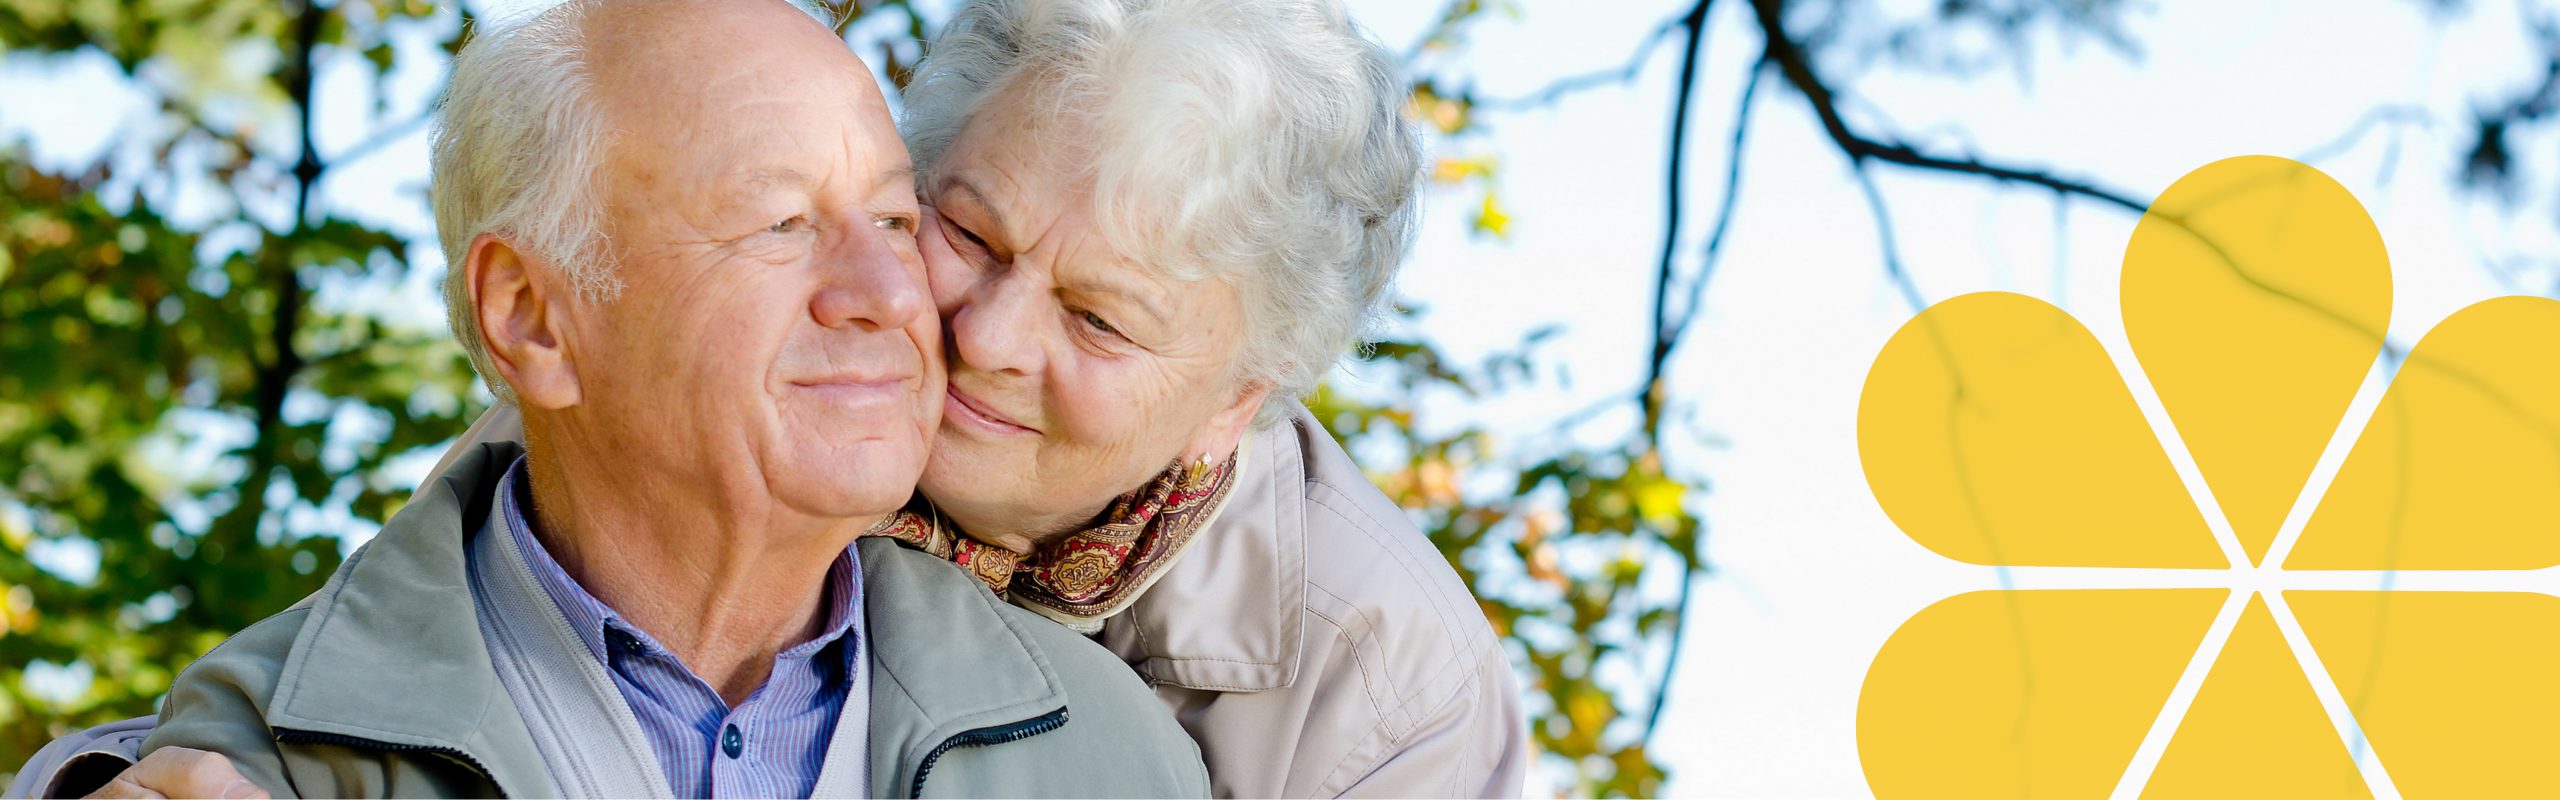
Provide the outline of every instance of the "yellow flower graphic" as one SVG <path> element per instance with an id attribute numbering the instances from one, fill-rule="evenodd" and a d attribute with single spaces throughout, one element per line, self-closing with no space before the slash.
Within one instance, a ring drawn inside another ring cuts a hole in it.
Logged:
<path id="1" fill-rule="evenodd" d="M 2022 295 L 1984 292 L 1950 299 L 1918 314 L 1882 348 L 1861 395 L 1857 435 L 1865 473 L 1877 502 L 1913 541 L 1956 561 L 2009 567 L 2148 568 L 2104 583 L 2163 588 L 1980 591 L 1948 598 L 1909 618 L 1874 657 L 1858 701 L 1858 746 L 1866 778 L 1879 797 L 2333 796 L 2560 797 L 2560 597 L 2466 585 L 2547 586 L 2506 573 L 2560 565 L 2560 300 L 2493 298 L 2452 314 L 2411 348 L 2325 488 L 2309 481 L 2384 349 L 2392 276 L 2378 230 L 2351 194 L 2313 168 L 2281 158 L 2244 156 L 2198 168 L 2165 191 L 2137 226 L 2123 259 L 2122 306 L 2129 342 L 2176 435 L 2165 445 L 2095 336 L 2061 309 Z M 2174 446 L 2190 455 L 2202 485 L 2190 487 L 2169 456 Z M 2156 756 L 2147 775 L 2129 771 L 2141 752 Z"/>

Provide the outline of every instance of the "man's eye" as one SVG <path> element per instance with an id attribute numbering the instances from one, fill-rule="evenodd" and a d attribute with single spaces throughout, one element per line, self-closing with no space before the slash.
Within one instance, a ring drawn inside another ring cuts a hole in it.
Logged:
<path id="1" fill-rule="evenodd" d="M 1080 312 L 1081 319 L 1089 326 L 1099 332 L 1115 336 L 1119 334 L 1117 330 L 1106 321 L 1093 312 L 1089 311 Z"/>
<path id="2" fill-rule="evenodd" d="M 912 232 L 915 227 L 914 221 L 910 218 L 899 216 L 889 216 L 879 218 L 874 221 L 875 226 L 883 230 L 895 232 Z"/>
<path id="3" fill-rule="evenodd" d="M 806 229 L 808 222 L 806 215 L 796 215 L 789 218 L 773 224 L 765 230 L 770 233 L 793 233 Z"/>

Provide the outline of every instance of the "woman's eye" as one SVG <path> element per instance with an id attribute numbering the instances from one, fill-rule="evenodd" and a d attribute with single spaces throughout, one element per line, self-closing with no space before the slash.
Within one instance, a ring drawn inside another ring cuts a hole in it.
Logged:
<path id="1" fill-rule="evenodd" d="M 875 226 L 883 230 L 894 232 L 912 232 L 915 228 L 915 222 L 910 218 L 898 216 L 889 216 L 879 218 L 874 221 Z"/>
<path id="2" fill-rule="evenodd" d="M 1119 332 L 1106 321 L 1093 312 L 1089 311 L 1080 312 L 1081 320 L 1095 330 L 1101 333 L 1117 336 Z"/>
<path id="3" fill-rule="evenodd" d="M 806 215 L 796 215 L 789 218 L 773 224 L 765 230 L 770 233 L 793 233 L 807 228 L 808 222 Z"/>

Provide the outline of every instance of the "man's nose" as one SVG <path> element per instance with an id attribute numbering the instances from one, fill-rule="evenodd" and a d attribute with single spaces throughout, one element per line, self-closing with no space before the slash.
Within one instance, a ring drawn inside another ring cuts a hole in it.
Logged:
<path id="1" fill-rule="evenodd" d="M 919 267 L 889 241 L 891 233 L 866 224 L 840 241 L 822 260 L 822 284 L 809 305 L 815 322 L 828 327 L 852 327 L 867 331 L 903 329 L 933 311 Z"/>

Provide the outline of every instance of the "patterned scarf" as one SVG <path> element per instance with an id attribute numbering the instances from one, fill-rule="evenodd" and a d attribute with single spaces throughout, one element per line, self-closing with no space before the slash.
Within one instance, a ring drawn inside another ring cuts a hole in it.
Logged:
<path id="1" fill-rule="evenodd" d="M 1228 491 L 1237 466 L 1235 455 L 1216 465 L 1178 463 L 1139 488 L 1116 499 L 1094 525 L 1045 544 L 1028 556 L 978 541 L 942 521 L 939 511 L 921 496 L 869 535 L 887 536 L 959 565 L 997 593 L 1087 634 L 1100 629 L 1101 621 L 1123 609 L 1171 563 L 1172 557 L 1211 518 Z"/>

